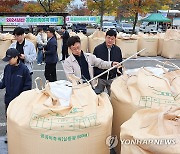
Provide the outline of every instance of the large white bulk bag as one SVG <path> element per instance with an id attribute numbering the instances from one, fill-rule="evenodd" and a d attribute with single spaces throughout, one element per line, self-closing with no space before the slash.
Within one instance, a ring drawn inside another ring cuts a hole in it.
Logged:
<path id="1" fill-rule="evenodd" d="M 37 40 L 36 36 L 31 33 L 27 33 L 29 34 L 25 34 L 25 38 L 30 41 L 34 44 L 35 48 L 37 47 Z"/>
<path id="2" fill-rule="evenodd" d="M 78 36 L 80 38 L 81 42 L 81 50 L 85 52 L 88 52 L 88 37 L 81 32 L 76 34 L 75 32 L 71 32 L 69 33 L 71 38 L 71 36 Z M 71 54 L 72 53 L 70 49 L 68 47 L 68 53 Z"/>
<path id="3" fill-rule="evenodd" d="M 121 34 L 123 35 L 118 35 L 116 41 L 116 45 L 121 49 L 122 55 L 123 58 L 127 58 L 135 54 L 138 50 L 138 40 L 137 36 L 134 35 L 130 36 L 132 35 L 127 35 Z M 137 58 L 137 56 L 132 57 L 135 58 Z"/>
<path id="4" fill-rule="evenodd" d="M 139 35 L 138 45 L 138 49 L 139 51 L 145 48 L 147 49 L 145 51 L 140 53 L 139 55 L 142 56 L 157 56 L 158 44 L 158 37 L 154 35 L 140 34 L 142 35 Z"/>
<path id="5" fill-rule="evenodd" d="M 69 36 L 71 37 L 72 36 L 76 36 L 76 33 L 71 31 L 70 33 L 69 31 Z"/>
<path id="6" fill-rule="evenodd" d="M 121 141 L 121 153 L 124 154 L 179 154 L 180 152 L 180 131 L 179 127 L 180 123 L 180 108 L 178 107 L 174 107 L 170 106 L 167 108 L 147 109 L 143 109 L 138 111 L 127 121 L 121 125 L 121 135 L 120 133 Z"/>
<path id="7" fill-rule="evenodd" d="M 28 91 L 22 93 L 10 103 L 7 113 L 8 119 L 7 118 L 8 141 L 8 154 L 60 154 L 58 153 L 66 154 L 109 154 L 109 149 L 105 142 L 107 137 L 111 135 L 112 119 L 112 113 L 113 115 L 112 107 L 107 94 L 103 93 L 102 95 L 96 95 L 89 84 L 82 84 L 71 87 L 70 83 L 66 81 L 59 81 L 47 84 L 45 90 L 41 90 L 35 89 Z"/>
<path id="8" fill-rule="evenodd" d="M 165 33 L 159 33 L 157 34 L 158 38 L 158 48 L 157 55 L 160 56 L 162 52 L 164 40 Z"/>
<path id="9" fill-rule="evenodd" d="M 89 44 L 89 49 L 88 47 L 89 51 L 89 52 L 93 53 L 94 52 L 94 48 L 105 41 L 105 32 L 103 32 L 98 30 L 96 31 L 92 34 L 93 35 L 88 36 Z"/>
<path id="10" fill-rule="evenodd" d="M 77 33 L 77 36 L 79 36 L 81 41 L 81 50 L 85 52 L 89 51 L 88 50 L 88 37 L 82 33 Z"/>
<path id="11" fill-rule="evenodd" d="M 175 30 L 171 29 L 173 30 L 167 30 L 166 34 L 165 32 L 163 47 L 162 46 L 162 51 L 161 56 L 168 58 L 175 58 L 180 59 L 180 30 Z"/>
<path id="12" fill-rule="evenodd" d="M 163 47 L 161 55 L 162 56 L 166 58 L 173 58 L 180 59 L 180 40 L 172 39 L 173 40 L 169 39 L 164 39 Z"/>
<path id="13" fill-rule="evenodd" d="M 119 139 L 120 130 L 120 126 L 131 117 L 134 113 L 140 109 L 145 108 L 155 108 L 161 106 L 167 106 L 171 105 L 178 106 L 180 105 L 180 103 L 175 100 L 170 83 L 169 83 L 168 79 L 163 76 L 164 71 L 160 68 L 141 68 L 137 70 L 139 71 L 134 72 L 130 75 L 125 74 L 115 79 L 111 85 L 111 101 L 113 108 L 113 122 L 112 135 L 117 135 Z M 116 148 L 117 151 L 120 151 L 120 143 Z"/>
<path id="14" fill-rule="evenodd" d="M 12 35 L 8 33 L 4 34 L 0 34 L 0 59 L 4 58 L 6 54 L 7 49 L 8 49 L 11 44 L 11 40 L 13 39 L 13 35 Z"/>
<path id="15" fill-rule="evenodd" d="M 172 93 L 174 97 L 174 98 L 176 101 L 176 102 L 180 103 L 180 70 L 174 70 L 176 71 L 166 72 L 164 75 L 164 77 L 168 79 L 171 87 Z"/>
<path id="16" fill-rule="evenodd" d="M 61 37 L 60 34 L 59 34 L 56 32 L 55 32 L 57 40 L 57 50 L 58 56 L 60 59 L 62 52 L 62 48 L 63 42 Z"/>

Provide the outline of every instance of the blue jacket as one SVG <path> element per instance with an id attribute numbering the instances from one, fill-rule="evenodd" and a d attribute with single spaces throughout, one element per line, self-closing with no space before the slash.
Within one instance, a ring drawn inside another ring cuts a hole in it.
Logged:
<path id="1" fill-rule="evenodd" d="M 6 88 L 5 99 L 5 104 L 7 104 L 7 105 L 16 97 L 22 92 L 28 90 L 30 90 L 32 86 L 32 82 L 29 70 L 26 65 L 20 62 L 18 66 L 13 66 L 9 64 L 5 66 L 4 73 L 4 75 L 2 81 L 0 81 L 0 89 Z"/>
<path id="2" fill-rule="evenodd" d="M 57 48 L 57 41 L 55 37 L 52 37 L 47 43 L 46 47 L 45 48 L 45 63 L 52 64 L 53 63 L 57 63 L 58 59 Z"/>

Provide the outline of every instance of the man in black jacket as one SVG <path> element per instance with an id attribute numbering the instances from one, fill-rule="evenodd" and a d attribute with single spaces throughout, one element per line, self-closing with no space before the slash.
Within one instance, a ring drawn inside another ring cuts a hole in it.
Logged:
<path id="1" fill-rule="evenodd" d="M 48 40 L 47 45 L 45 47 L 45 64 L 46 62 L 45 69 L 45 76 L 46 80 L 49 80 L 47 81 L 52 82 L 57 81 L 56 69 L 56 65 L 58 60 L 57 47 L 57 42 L 54 28 L 50 28 L 47 30 L 47 34 Z"/>
<path id="2" fill-rule="evenodd" d="M 63 39 L 62 54 L 62 60 L 66 60 L 64 59 L 67 58 L 69 56 L 68 53 L 68 48 L 67 41 L 69 37 L 69 34 L 67 30 L 66 31 L 66 26 L 62 26 L 61 31 L 62 29 L 62 34 L 61 38 Z"/>
<path id="3" fill-rule="evenodd" d="M 105 40 L 105 42 L 101 44 L 96 47 L 95 46 L 94 52 L 94 56 L 95 54 L 97 58 L 101 58 L 103 60 L 107 61 L 111 61 L 122 62 L 122 56 L 121 51 L 119 47 L 115 45 L 115 42 L 117 34 L 116 31 L 112 30 L 108 30 L 106 33 Z M 118 72 L 117 68 L 114 69 L 103 75 L 98 78 L 98 84 L 95 90 L 99 93 L 103 92 L 105 88 L 105 86 L 108 91 L 109 96 L 110 94 L 110 88 L 112 81 L 115 77 L 120 75 L 119 71 L 122 72 L 122 70 L 121 68 Z M 96 76 L 100 74 L 105 71 L 104 69 L 94 68 L 94 76 Z"/>

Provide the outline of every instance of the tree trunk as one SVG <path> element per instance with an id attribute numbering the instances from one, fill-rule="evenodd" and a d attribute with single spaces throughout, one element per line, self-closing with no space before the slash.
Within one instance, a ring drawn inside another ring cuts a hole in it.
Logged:
<path id="1" fill-rule="evenodd" d="M 132 34 L 135 34 L 135 28 L 137 23 L 138 17 L 138 10 L 135 14 L 135 18 L 133 28 Z M 138 8 L 140 8 L 142 0 L 139 0 L 138 4 Z"/>
<path id="2" fill-rule="evenodd" d="M 51 0 L 48 0 L 48 9 L 50 13 L 51 11 Z"/>
<path id="3" fill-rule="evenodd" d="M 100 19 L 100 27 L 102 30 L 103 21 L 104 7 L 104 0 L 101 0 L 100 14 L 101 18 Z"/>
<path id="4" fill-rule="evenodd" d="M 135 29 L 138 19 L 138 12 L 136 12 L 135 16 L 135 20 L 134 21 L 132 34 L 135 34 L 135 32 L 136 34 Z"/>
<path id="5" fill-rule="evenodd" d="M 50 7 L 49 6 L 47 11 L 46 7 L 41 0 L 37 0 L 41 6 L 42 6 L 46 13 L 47 13 L 51 12 L 49 11 Z M 48 2 L 49 2 L 49 1 L 48 0 Z"/>

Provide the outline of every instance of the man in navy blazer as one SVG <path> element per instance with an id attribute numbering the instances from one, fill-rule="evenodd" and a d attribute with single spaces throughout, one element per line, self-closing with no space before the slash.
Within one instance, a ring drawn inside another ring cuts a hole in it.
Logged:
<path id="1" fill-rule="evenodd" d="M 46 80 L 49 80 L 47 81 L 52 82 L 57 81 L 56 69 L 56 65 L 58 60 L 57 47 L 57 41 L 54 28 L 49 28 L 47 31 L 47 35 L 48 39 L 47 46 L 45 48 L 45 64 L 46 62 L 45 69 L 45 76 Z"/>

